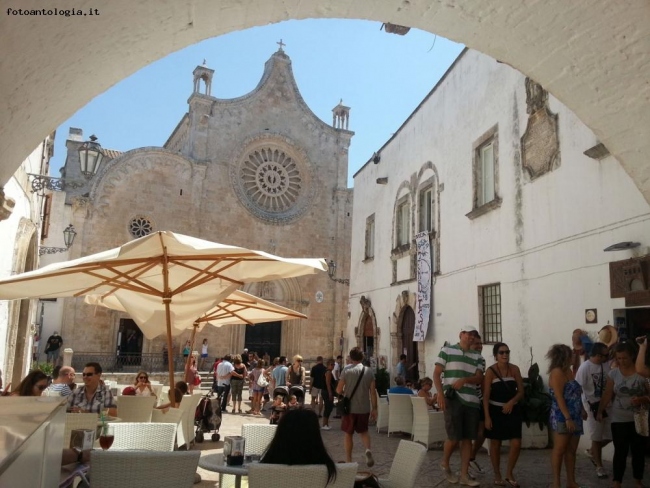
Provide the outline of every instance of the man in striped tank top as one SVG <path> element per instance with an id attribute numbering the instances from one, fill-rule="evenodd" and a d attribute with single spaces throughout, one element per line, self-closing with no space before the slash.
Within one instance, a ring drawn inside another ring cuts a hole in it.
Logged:
<path id="1" fill-rule="evenodd" d="M 472 326 L 466 326 L 461 329 L 458 343 L 454 345 L 445 345 L 441 350 L 436 361 L 434 373 L 434 383 L 438 392 L 439 405 L 445 416 L 445 426 L 448 438 L 445 444 L 441 467 L 448 482 L 469 486 L 480 486 L 478 482 L 470 478 L 468 470 L 472 447 L 472 440 L 476 440 L 478 428 L 480 404 L 476 387 L 482 383 L 485 363 L 481 355 L 471 349 L 474 340 L 479 337 L 477 329 Z M 461 459 L 460 479 L 451 470 L 449 464 L 451 455 L 459 442 Z"/>

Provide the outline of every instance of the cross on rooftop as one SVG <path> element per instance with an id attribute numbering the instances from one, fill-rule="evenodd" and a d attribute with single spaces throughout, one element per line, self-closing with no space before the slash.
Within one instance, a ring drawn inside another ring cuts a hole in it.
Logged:
<path id="1" fill-rule="evenodd" d="M 279 51 L 283 51 L 283 47 L 287 45 L 284 43 L 283 42 L 281 38 L 280 41 L 275 43 L 279 45 Z"/>

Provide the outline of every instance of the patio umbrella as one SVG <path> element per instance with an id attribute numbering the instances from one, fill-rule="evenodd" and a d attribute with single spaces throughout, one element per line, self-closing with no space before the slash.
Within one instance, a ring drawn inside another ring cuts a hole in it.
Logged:
<path id="1" fill-rule="evenodd" d="M 115 297 L 138 325 L 146 323 L 156 317 L 164 317 L 169 351 L 172 356 L 172 323 L 191 322 L 197 317 L 197 311 L 208 310 L 216 306 L 220 301 L 245 283 L 295 277 L 326 270 L 327 266 L 323 259 L 291 259 L 279 257 L 263 252 L 211 242 L 167 231 L 160 231 L 127 243 L 120 247 L 70 261 L 55 263 L 39 269 L 0 280 L 0 299 L 77 297 L 92 294 Z M 173 365 L 170 360 L 169 369 L 169 384 L 173 386 Z"/>
<path id="2" fill-rule="evenodd" d="M 260 298 L 237 289 L 216 306 L 195 319 L 192 325 L 193 329 L 190 341 L 193 349 L 196 332 L 203 329 L 206 323 L 217 327 L 233 324 L 247 324 L 252 325 L 263 322 L 289 320 L 301 318 L 307 318 L 307 316 L 301 313 Z M 98 295 L 86 295 L 84 302 L 93 305 L 100 305 L 115 310 L 126 311 L 120 302 L 113 295 L 105 297 Z M 140 326 L 144 335 L 150 339 L 159 335 L 163 332 L 160 326 L 161 322 L 157 320 L 153 320 Z M 172 336 L 178 336 L 189 328 L 187 323 L 178 323 L 172 322 Z M 189 355 L 185 368 L 189 367 L 190 359 Z"/>

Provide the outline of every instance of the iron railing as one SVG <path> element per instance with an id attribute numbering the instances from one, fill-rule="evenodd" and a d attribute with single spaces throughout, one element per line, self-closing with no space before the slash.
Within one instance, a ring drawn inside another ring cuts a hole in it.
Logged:
<path id="1" fill-rule="evenodd" d="M 103 372 L 111 373 L 120 372 L 128 373 L 143 370 L 151 373 L 168 371 L 168 356 L 161 353 L 123 353 L 117 356 L 113 353 L 91 352 L 75 352 L 72 359 L 72 367 L 77 371 L 82 371 L 85 365 L 90 362 L 98 362 L 102 367 Z M 185 360 L 182 355 L 172 356 L 174 372 L 180 372 L 184 371 Z"/>

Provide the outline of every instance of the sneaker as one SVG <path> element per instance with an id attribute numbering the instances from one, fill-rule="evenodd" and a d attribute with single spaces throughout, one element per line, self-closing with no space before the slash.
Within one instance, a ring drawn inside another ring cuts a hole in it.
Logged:
<path id="1" fill-rule="evenodd" d="M 484 474 L 484 470 L 481 467 L 476 460 L 470 460 L 469 463 L 469 467 L 475 471 L 480 474 Z"/>
<path id="2" fill-rule="evenodd" d="M 458 476 L 454 474 L 448 466 L 447 467 L 441 464 L 440 467 L 443 472 L 447 482 L 454 484 L 458 483 L 459 480 Z"/>
<path id="3" fill-rule="evenodd" d="M 331 427 L 329 425 L 325 425 L 321 427 L 321 430 L 325 430 L 327 431 L 331 430 Z"/>
<path id="4" fill-rule="evenodd" d="M 471 480 L 475 480 L 476 478 L 470 470 L 468 468 L 468 478 Z M 461 475 L 459 470 L 456 474 L 458 478 L 461 478 Z"/>
<path id="5" fill-rule="evenodd" d="M 372 453 L 368 448 L 365 452 L 365 456 L 366 462 L 367 467 L 372 467 L 374 464 L 374 459 Z"/>
<path id="6" fill-rule="evenodd" d="M 475 487 L 480 486 L 480 483 L 477 481 L 469 478 L 467 479 L 459 478 L 459 484 L 462 485 L 466 486 Z"/>
<path id="7" fill-rule="evenodd" d="M 597 467 L 596 470 L 596 474 L 599 479 L 604 479 L 608 478 L 608 477 L 607 473 L 603 467 Z"/>

